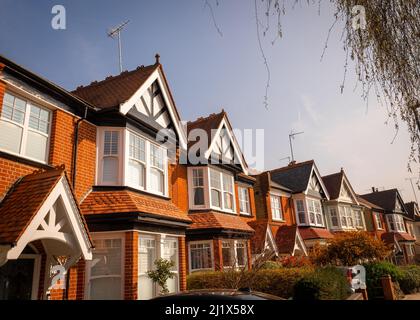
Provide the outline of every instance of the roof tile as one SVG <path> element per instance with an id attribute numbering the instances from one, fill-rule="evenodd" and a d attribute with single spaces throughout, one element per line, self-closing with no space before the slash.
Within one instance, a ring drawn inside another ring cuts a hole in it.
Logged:
<path id="1" fill-rule="evenodd" d="M 193 213 L 189 215 L 193 223 L 188 229 L 223 229 L 236 230 L 248 232 L 255 232 L 252 228 L 238 216 L 229 214 L 211 211 L 209 212 L 197 213 Z"/>

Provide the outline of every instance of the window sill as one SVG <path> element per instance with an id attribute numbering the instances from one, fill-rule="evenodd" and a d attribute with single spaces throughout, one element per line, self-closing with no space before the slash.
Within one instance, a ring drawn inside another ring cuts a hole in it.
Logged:
<path id="1" fill-rule="evenodd" d="M 249 213 L 240 212 L 240 214 L 239 212 L 240 216 L 245 217 L 252 217 L 252 215 L 253 214 Z"/>
<path id="2" fill-rule="evenodd" d="M 272 221 L 275 222 L 285 223 L 287 221 L 284 219 L 276 219 L 272 218 Z"/>
<path id="3" fill-rule="evenodd" d="M 45 169 L 50 169 L 54 167 L 42 161 L 32 159 L 18 154 L 7 151 L 1 150 L 0 148 L 0 157 L 5 158 L 9 160 L 18 162 L 24 164 L 36 167 L 41 167 Z"/>

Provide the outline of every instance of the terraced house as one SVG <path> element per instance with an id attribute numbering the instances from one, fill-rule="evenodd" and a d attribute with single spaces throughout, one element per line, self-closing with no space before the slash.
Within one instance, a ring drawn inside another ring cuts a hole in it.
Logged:
<path id="1" fill-rule="evenodd" d="M 220 113 L 210 115 L 188 123 L 189 150 L 190 154 L 188 168 L 189 217 L 193 222 L 187 232 L 189 272 L 208 270 L 220 270 L 228 268 L 251 268 L 251 248 L 250 239 L 254 231 L 247 223 L 255 218 L 254 184 L 256 179 L 248 175 L 248 167 L 234 133 L 226 113 L 223 109 Z M 195 163 L 192 162 L 191 153 L 197 156 Z"/>
<path id="2" fill-rule="evenodd" d="M 411 234 L 407 232 L 406 220 L 410 218 L 399 191 L 396 189 L 392 189 L 381 191 L 373 188 L 372 193 L 361 195 L 361 197 L 371 203 L 372 203 L 381 208 L 380 210 L 383 211 L 385 219 L 385 224 L 381 226 L 388 231 L 381 234 L 381 239 L 386 243 L 390 245 L 394 248 L 394 253 L 392 260 L 397 264 L 408 264 L 414 262 L 415 252 L 415 239 Z"/>

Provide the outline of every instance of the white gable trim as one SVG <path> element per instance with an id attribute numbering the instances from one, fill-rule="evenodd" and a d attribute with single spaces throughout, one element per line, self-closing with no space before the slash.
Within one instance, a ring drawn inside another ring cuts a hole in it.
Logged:
<path id="1" fill-rule="evenodd" d="M 294 256 L 296 250 L 301 249 L 302 249 L 306 257 L 308 254 L 306 246 L 300 234 L 298 228 L 296 231 L 296 235 L 294 249 L 292 255 Z"/>
<path id="2" fill-rule="evenodd" d="M 356 195 L 350 183 L 345 174 L 343 174 L 343 178 L 341 182 L 339 196 L 339 200 L 341 197 L 341 190 L 344 186 L 345 183 L 347 187 L 351 194 L 352 199 L 355 204 L 359 205 L 359 203 L 357 199 Z"/>
<path id="3" fill-rule="evenodd" d="M 315 174 L 325 195 L 328 201 L 329 199 L 330 201 L 330 196 L 324 184 L 320 174 L 315 164 L 316 163 L 313 163 L 310 175 L 308 180 L 306 189 L 304 193 L 306 195 L 308 192 L 311 179 L 313 174 Z"/>
<path id="4" fill-rule="evenodd" d="M 263 251 L 264 253 L 265 247 L 266 249 L 268 243 L 270 243 L 272 248 L 274 249 L 274 252 L 276 256 L 279 256 L 277 245 L 276 246 L 275 240 L 270 227 L 268 224 L 267 227 L 265 241 Z"/>
<path id="5" fill-rule="evenodd" d="M 92 249 L 89 238 L 78 210 L 66 178 L 63 176 L 48 196 L 35 216 L 27 227 L 22 235 L 17 242 L 15 246 L 8 250 L 7 255 L 7 259 L 17 259 L 27 245 L 31 242 L 36 240 L 49 239 L 56 240 L 64 243 L 71 249 L 74 254 L 78 256 L 82 255 L 85 260 L 92 260 Z M 53 206 L 59 198 L 63 203 L 67 220 L 71 228 L 72 233 L 61 232 L 60 230 L 66 222 L 64 219 L 56 222 L 56 214 Z M 48 223 L 44 220 L 49 213 Z M 44 230 L 38 230 L 40 226 Z"/>
<path id="6" fill-rule="evenodd" d="M 137 91 L 126 101 L 120 105 L 120 112 L 125 115 L 129 112 L 135 103 L 140 100 L 140 99 L 149 87 L 157 80 L 161 90 L 165 103 L 168 107 L 168 111 L 173 122 L 176 130 L 178 134 L 179 138 L 180 147 L 186 150 L 187 146 L 187 136 L 183 126 L 182 125 L 176 114 L 175 108 L 176 108 L 170 96 L 168 88 L 159 68 L 157 68 L 149 77 Z"/>
<path id="7" fill-rule="evenodd" d="M 246 164 L 244 161 L 241 149 L 232 131 L 232 129 L 226 120 L 225 116 L 220 123 L 215 135 L 213 135 L 212 140 L 209 147 L 205 153 L 204 155 L 207 160 L 210 156 L 212 151 L 214 150 L 217 140 L 216 138 L 220 136 L 222 128 L 225 127 L 227 128 L 226 133 L 227 131 L 229 139 L 232 143 L 234 151 L 236 155 L 237 159 L 239 159 L 243 172 L 247 175 L 248 173 L 248 169 Z"/>

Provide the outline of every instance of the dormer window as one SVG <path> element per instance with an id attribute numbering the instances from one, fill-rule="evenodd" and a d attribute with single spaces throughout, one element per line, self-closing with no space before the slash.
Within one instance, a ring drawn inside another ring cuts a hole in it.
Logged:
<path id="1" fill-rule="evenodd" d="M 34 104 L 9 93 L 5 93 L 2 106 L 0 120 L 0 149 L 14 154 L 45 163 L 48 161 L 48 147 L 52 115 L 52 111 Z"/>

